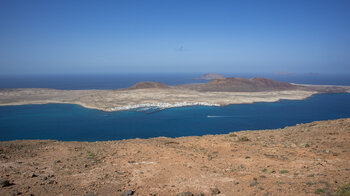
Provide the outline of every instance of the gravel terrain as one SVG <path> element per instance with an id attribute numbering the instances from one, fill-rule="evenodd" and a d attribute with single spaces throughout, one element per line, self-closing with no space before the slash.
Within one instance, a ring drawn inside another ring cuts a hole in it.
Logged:
<path id="1" fill-rule="evenodd" d="M 224 135 L 211 135 L 174 138 L 165 138 L 135 139 L 116 141 L 94 142 L 71 142 L 32 140 L 0 142 L 0 195 L 84 195 L 88 196 L 101 195 L 200 195 L 294 195 L 349 195 L 350 187 L 350 118 L 302 124 L 282 129 L 251 131 L 242 131 Z"/>

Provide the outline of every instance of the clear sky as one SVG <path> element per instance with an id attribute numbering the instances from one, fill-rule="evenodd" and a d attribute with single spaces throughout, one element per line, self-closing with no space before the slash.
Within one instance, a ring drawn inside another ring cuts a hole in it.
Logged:
<path id="1" fill-rule="evenodd" d="M 84 0 L 0 0 L 0 74 L 84 73 L 156 72 L 217 72 L 222 73 L 253 72 L 257 73 L 280 72 L 350 73 L 350 0 L 243 0 L 239 1 L 213 0 L 209 1 L 201 0 L 161 0 L 157 1 L 145 0 L 126 0 L 120 1 Z"/>

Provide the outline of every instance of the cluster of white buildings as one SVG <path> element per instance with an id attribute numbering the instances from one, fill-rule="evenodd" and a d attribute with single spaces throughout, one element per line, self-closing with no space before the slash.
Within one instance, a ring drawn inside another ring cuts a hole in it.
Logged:
<path id="1" fill-rule="evenodd" d="M 214 104 L 206 102 L 190 102 L 192 103 L 186 102 L 177 102 L 173 103 L 150 103 L 131 105 L 115 107 L 110 108 L 109 111 L 115 111 L 128 110 L 132 109 L 141 108 L 154 107 L 160 109 L 170 108 L 177 107 L 192 106 L 196 105 L 209 106 L 221 106 L 218 104 Z"/>

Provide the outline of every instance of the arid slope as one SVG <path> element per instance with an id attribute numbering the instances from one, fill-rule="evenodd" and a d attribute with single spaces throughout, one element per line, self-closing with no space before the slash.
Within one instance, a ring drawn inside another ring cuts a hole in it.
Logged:
<path id="1" fill-rule="evenodd" d="M 230 77 L 232 78 L 225 78 L 215 79 L 208 82 L 204 84 L 185 85 L 183 86 L 192 90 L 195 90 L 203 92 L 252 92 L 273 91 L 277 91 L 294 90 L 298 89 L 299 86 L 284 82 L 280 82 L 265 78 L 254 78 L 250 79 L 244 78 Z"/>
<path id="2" fill-rule="evenodd" d="M 126 89 L 132 90 L 137 89 L 143 89 L 154 88 L 163 89 L 170 88 L 166 85 L 158 82 L 140 82 Z"/>
<path id="3" fill-rule="evenodd" d="M 282 129 L 257 131 L 244 131 L 223 135 L 208 135 L 200 137 L 165 138 L 137 139 L 117 141 L 95 142 L 24 141 L 0 142 L 0 174 L 1 182 L 0 195 L 119 195 L 123 193 L 132 193 L 136 195 L 220 195 L 292 195 L 338 195 L 337 188 L 350 183 L 350 118 L 337 120 L 308 123 Z"/>

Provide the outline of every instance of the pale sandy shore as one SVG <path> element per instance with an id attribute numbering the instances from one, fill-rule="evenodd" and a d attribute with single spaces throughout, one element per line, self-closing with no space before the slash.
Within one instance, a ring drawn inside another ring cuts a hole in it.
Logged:
<path id="1" fill-rule="evenodd" d="M 151 82 L 141 82 L 128 89 L 106 90 L 63 90 L 36 88 L 0 89 L 0 106 L 11 105 L 37 104 L 58 103 L 77 104 L 84 107 L 106 111 L 116 111 L 152 107 L 161 109 L 196 105 L 213 106 L 221 106 L 233 104 L 239 104 L 259 102 L 275 102 L 282 99 L 293 100 L 300 100 L 305 99 L 317 93 L 350 93 L 350 86 L 318 85 L 282 84 L 273 80 L 263 79 L 259 79 L 267 84 L 270 89 L 275 89 L 276 85 L 287 85 L 289 90 L 281 90 L 259 91 L 255 89 L 254 85 L 259 85 L 254 83 L 245 87 L 247 91 L 254 89 L 259 92 L 243 92 L 229 91 L 237 84 L 229 82 L 239 82 L 243 80 L 250 83 L 252 80 L 229 78 L 207 88 L 210 83 L 204 85 L 193 85 L 167 86 L 163 84 Z M 248 84 L 242 83 L 242 87 Z"/>
<path id="2" fill-rule="evenodd" d="M 234 104 L 261 102 L 275 102 L 282 99 L 295 100 L 301 100 L 310 97 L 318 91 L 302 90 L 270 91 L 258 92 L 200 92 L 193 90 L 173 88 L 167 89 L 147 89 L 125 90 L 66 90 L 44 89 L 20 89 L 0 90 L 0 106 L 11 105 L 37 104 L 58 103 L 77 104 L 87 108 L 91 108 L 106 111 L 117 111 L 143 107 L 156 107 L 162 109 L 166 108 L 187 106 L 196 105 L 219 106 Z"/>

